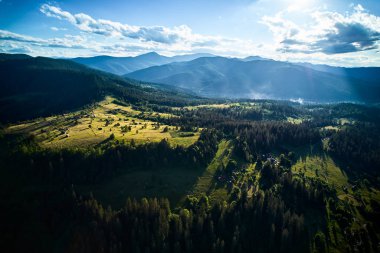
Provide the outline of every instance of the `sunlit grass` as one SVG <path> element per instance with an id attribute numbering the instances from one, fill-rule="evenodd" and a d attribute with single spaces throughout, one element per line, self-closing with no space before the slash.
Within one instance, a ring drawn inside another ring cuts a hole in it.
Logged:
<path id="1" fill-rule="evenodd" d="M 42 146 L 52 148 L 81 147 L 89 146 L 98 144 L 110 137 L 112 134 L 116 140 L 129 142 L 133 140 L 137 144 L 151 142 L 158 142 L 164 139 L 168 140 L 171 145 L 175 145 L 188 146 L 196 142 L 200 134 L 200 130 L 189 134 L 185 134 L 177 127 L 163 124 L 158 121 L 147 120 L 142 116 L 148 112 L 134 110 L 131 106 L 125 106 L 114 103 L 113 97 L 106 97 L 104 101 L 91 108 L 67 114 L 49 117 L 44 119 L 38 119 L 28 122 L 10 126 L 6 131 L 9 133 L 26 133 L 34 135 L 36 139 Z M 158 118 L 176 117 L 175 115 L 152 112 L 149 112 Z M 127 131 L 122 129 L 128 127 Z"/>

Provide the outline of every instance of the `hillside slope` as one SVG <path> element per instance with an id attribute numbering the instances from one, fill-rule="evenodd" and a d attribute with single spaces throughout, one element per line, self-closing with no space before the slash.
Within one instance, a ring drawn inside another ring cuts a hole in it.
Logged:
<path id="1" fill-rule="evenodd" d="M 26 55 L 14 55 L 0 54 L 0 122 L 10 122 L 44 116 L 71 110 L 91 103 L 103 99 L 105 95 L 110 94 L 123 100 L 131 103 L 148 102 L 158 104 L 170 105 L 185 104 L 191 103 L 195 97 L 166 87 L 132 80 L 127 80 L 114 75 L 88 68 L 80 64 L 65 60 L 60 60 L 41 57 L 34 58 Z"/>

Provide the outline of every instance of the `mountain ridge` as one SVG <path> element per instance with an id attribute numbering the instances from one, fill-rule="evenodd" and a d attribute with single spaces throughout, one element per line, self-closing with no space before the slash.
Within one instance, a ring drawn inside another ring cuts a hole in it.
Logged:
<path id="1" fill-rule="evenodd" d="M 153 66 L 161 65 L 170 63 L 175 62 L 187 61 L 206 56 L 213 56 L 210 54 L 201 54 L 203 53 L 196 54 L 178 55 L 170 57 L 164 56 L 159 54 L 155 52 L 151 52 L 144 54 L 133 57 L 116 57 L 104 55 L 91 57 L 80 57 L 69 59 L 75 62 L 80 63 L 89 67 L 119 75 L 122 75 L 138 70 Z"/>
<path id="2" fill-rule="evenodd" d="M 375 68 L 372 76 L 366 78 L 365 74 L 360 74 L 343 76 L 330 71 L 325 71 L 292 63 L 264 59 L 260 60 L 246 61 L 236 58 L 212 57 L 202 57 L 189 62 L 175 63 L 151 67 L 130 73 L 125 76 L 141 80 L 168 84 L 193 90 L 197 93 L 212 97 L 253 98 L 288 99 L 300 99 L 319 102 L 337 102 L 342 101 L 371 102 L 380 100 L 380 86 L 377 80 L 379 68 Z M 352 69 L 360 72 L 360 70 Z"/>

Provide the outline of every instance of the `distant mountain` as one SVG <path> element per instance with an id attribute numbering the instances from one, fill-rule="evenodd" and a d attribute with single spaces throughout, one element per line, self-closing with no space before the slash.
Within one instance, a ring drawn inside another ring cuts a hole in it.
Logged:
<path id="1" fill-rule="evenodd" d="M 26 55 L 20 55 L 0 54 L 0 122 L 9 122 L 34 118 L 72 110 L 103 99 L 105 95 L 112 95 L 127 102 L 133 103 L 148 102 L 156 104 L 169 105 L 182 105 L 191 103 L 196 99 L 200 99 L 191 95 L 184 93 L 182 89 L 174 89 L 171 87 L 127 79 L 111 74 L 89 68 L 83 65 L 67 60 L 60 60 L 42 57 L 38 57 L 34 58 Z"/>
<path id="2" fill-rule="evenodd" d="M 333 74 L 348 78 L 355 78 L 359 79 L 375 81 L 379 81 L 380 73 L 380 68 L 378 67 L 347 67 L 349 68 L 341 67 L 337 67 L 325 65 L 312 64 L 308 63 L 297 63 L 297 65 L 299 65 L 319 71 Z"/>
<path id="3" fill-rule="evenodd" d="M 269 59 L 258 56 L 250 56 L 240 59 L 243 61 L 247 61 L 262 60 L 271 60 Z"/>
<path id="4" fill-rule="evenodd" d="M 365 102 L 380 101 L 380 81 L 379 68 L 367 69 L 359 69 L 349 77 L 332 72 L 325 72 L 301 65 L 271 60 L 254 60 L 248 61 L 243 59 L 216 57 L 203 57 L 188 62 L 174 63 L 159 66 L 151 67 L 125 75 L 131 78 L 153 82 L 164 83 L 179 87 L 190 89 L 199 94 L 211 97 L 249 98 L 296 99 L 300 98 L 305 100 L 323 102 L 350 101 L 358 101 Z M 369 78 L 366 73 L 373 73 Z"/>
<path id="5" fill-rule="evenodd" d="M 181 55 L 170 57 L 160 55 L 155 52 L 145 54 L 134 57 L 123 57 L 101 56 L 92 57 L 84 58 L 74 58 L 70 60 L 85 65 L 89 67 L 119 75 L 126 74 L 138 70 L 153 66 L 156 66 L 170 63 L 175 62 L 190 61 L 202 57 L 211 57 L 214 55 L 208 54 L 195 54 Z"/>

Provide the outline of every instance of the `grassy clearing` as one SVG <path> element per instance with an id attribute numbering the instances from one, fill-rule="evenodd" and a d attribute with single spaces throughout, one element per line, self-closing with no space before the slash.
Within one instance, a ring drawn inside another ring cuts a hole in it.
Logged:
<path id="1" fill-rule="evenodd" d="M 37 119 L 33 121 L 11 126 L 6 131 L 9 133 L 28 133 L 33 134 L 42 146 L 52 148 L 81 147 L 99 144 L 113 134 L 117 140 L 131 141 L 132 139 L 137 143 L 158 142 L 166 138 L 171 145 L 177 145 L 188 146 L 194 143 L 199 138 L 200 132 L 188 133 L 181 132 L 174 126 L 165 125 L 157 121 L 145 120 L 143 116 L 147 114 L 159 117 L 177 117 L 173 115 L 153 112 L 144 112 L 135 110 L 130 106 L 124 106 L 115 103 L 113 98 L 108 97 L 92 108 L 72 113 L 50 117 L 43 119 Z"/>
<path id="2" fill-rule="evenodd" d="M 227 165 L 229 157 L 231 156 L 232 145 L 231 141 L 222 140 L 219 144 L 217 153 L 212 161 L 201 176 L 198 179 L 196 183 L 193 188 L 192 193 L 198 196 L 204 193 L 209 195 L 211 203 L 214 203 L 222 200 L 226 200 L 227 196 L 227 189 L 223 188 L 216 188 L 214 182 L 214 175 L 218 168 L 222 165 Z"/>
<path id="3" fill-rule="evenodd" d="M 338 131 L 341 129 L 339 127 L 335 126 L 326 126 L 322 128 L 322 129 L 326 130 L 331 130 Z"/>
<path id="4" fill-rule="evenodd" d="M 192 110 L 194 110 L 202 108 L 212 108 L 219 109 L 228 108 L 239 107 L 247 109 L 258 109 L 262 107 L 257 103 L 251 102 L 238 102 L 234 103 L 230 102 L 232 103 L 211 104 L 205 104 L 193 106 L 189 106 L 183 107 L 183 109 Z M 179 109 L 181 108 L 176 108 Z"/>
<path id="5" fill-rule="evenodd" d="M 341 125 L 352 125 L 356 123 L 357 122 L 353 119 L 349 118 L 341 118 L 337 120 L 337 123 Z"/>
<path id="6" fill-rule="evenodd" d="M 303 119 L 299 118 L 287 117 L 287 121 L 290 123 L 295 124 L 301 124 L 303 121 Z"/>
<path id="7" fill-rule="evenodd" d="M 370 203 L 371 200 L 374 200 L 380 204 L 380 191 L 372 187 L 368 187 L 360 185 L 355 185 L 351 182 L 350 184 L 347 174 L 335 163 L 331 157 L 325 154 L 311 155 L 299 159 L 295 165 L 292 168 L 293 173 L 299 176 L 303 177 L 316 178 L 325 182 L 336 189 L 338 198 L 348 202 L 357 207 L 361 203 Z"/>
<path id="8" fill-rule="evenodd" d="M 184 107 L 184 109 L 191 110 L 195 110 L 201 108 L 217 108 L 221 109 L 224 108 L 228 108 L 234 105 L 235 104 L 229 103 L 227 104 L 225 103 L 221 104 L 208 104 L 192 106 L 188 106 Z"/>
<path id="9" fill-rule="evenodd" d="M 292 170 L 296 175 L 312 178 L 317 178 L 327 183 L 337 189 L 338 195 L 346 194 L 343 189 L 347 187 L 347 192 L 349 187 L 348 178 L 344 171 L 339 168 L 334 162 L 330 156 L 324 155 L 323 156 L 317 155 L 311 155 L 299 159 L 295 165 L 293 165 Z"/>

